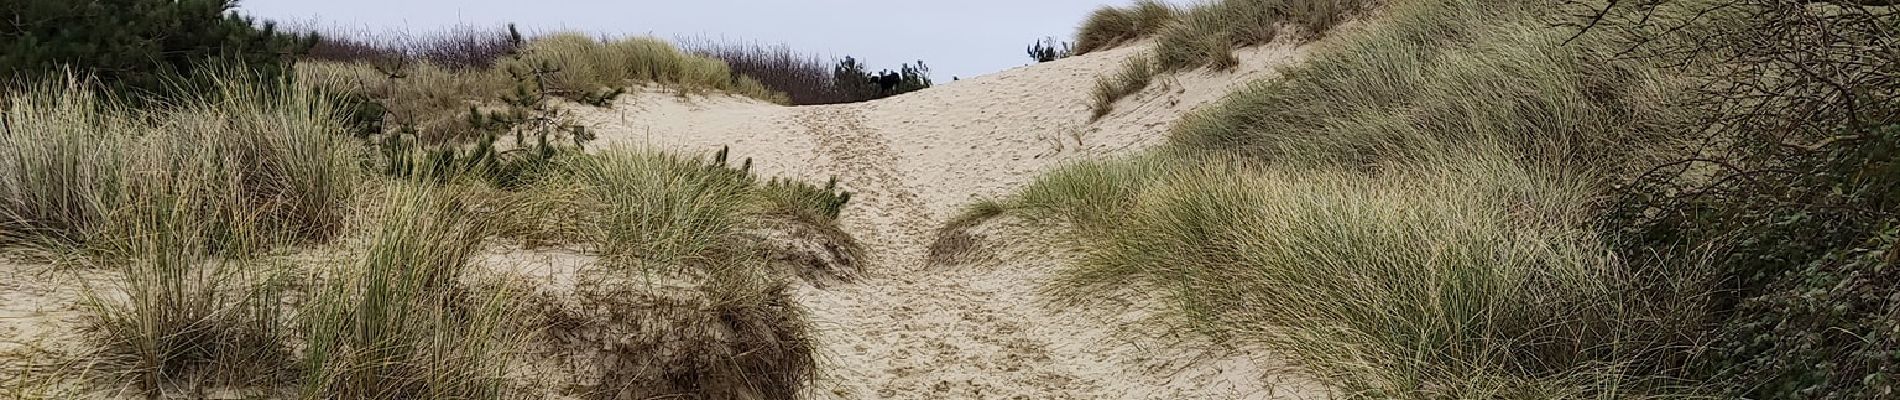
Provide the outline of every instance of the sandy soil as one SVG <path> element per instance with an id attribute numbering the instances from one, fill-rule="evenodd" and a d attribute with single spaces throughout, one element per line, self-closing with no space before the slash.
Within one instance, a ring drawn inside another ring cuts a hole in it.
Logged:
<path id="1" fill-rule="evenodd" d="M 1173 122 L 1248 82 L 1276 75 L 1276 67 L 1298 62 L 1307 49 L 1272 45 L 1241 52 L 1242 67 L 1228 72 L 1192 72 L 1161 79 L 1158 84 L 1118 104 L 1115 112 L 1098 121 L 1089 121 L 1088 99 L 1095 77 L 1110 73 L 1145 46 L 1133 46 L 968 79 L 880 101 L 848 105 L 785 107 L 732 96 L 684 97 L 650 90 L 623 97 L 613 109 L 577 109 L 575 114 L 610 146 L 649 146 L 666 150 L 709 153 L 727 144 L 766 174 L 820 181 L 835 175 L 856 196 L 844 215 L 845 228 L 869 248 L 865 277 L 854 283 L 800 288 L 797 295 L 820 325 L 825 375 L 810 397 L 846 399 L 1250 399 L 1319 398 L 1325 395 L 1265 352 L 1223 348 L 1134 326 L 1151 314 L 1141 302 L 1095 309 L 1053 306 L 1038 290 L 1054 271 L 1068 264 L 1067 256 L 1036 240 L 1043 236 L 1003 220 L 977 228 L 976 236 L 992 257 L 960 265 L 931 265 L 924 256 L 937 228 L 972 200 L 1005 196 L 1046 171 L 1069 162 L 1126 154 L 1161 143 Z M 0 261 L 0 370 L 14 376 L 50 354 L 77 350 L 84 318 L 79 277 L 41 265 Z"/>
<path id="2" fill-rule="evenodd" d="M 857 196 L 844 214 L 845 227 L 871 250 L 868 278 L 854 284 L 801 289 L 800 300 L 819 321 L 827 375 L 812 397 L 850 399 L 1265 399 L 1323 397 L 1323 392 L 1280 367 L 1286 364 L 1262 352 L 1224 349 L 1127 326 L 1149 315 L 1138 305 L 1094 312 L 1053 306 L 1038 290 L 1054 270 L 1066 264 L 1065 256 L 1034 240 L 1038 235 L 1008 226 L 983 226 L 990 251 L 1006 256 L 960 266 L 931 265 L 924 256 L 937 228 L 972 200 L 1004 196 L 1048 170 L 1073 161 L 1125 154 L 1159 144 L 1175 121 L 1246 83 L 1276 75 L 1276 67 L 1300 61 L 1306 48 L 1270 46 L 1242 51 L 1243 66 L 1229 72 L 1193 72 L 1160 79 L 1158 84 L 1118 104 L 1112 114 L 1091 123 L 1087 100 L 1096 76 L 1107 75 L 1146 46 L 1132 46 L 945 84 L 931 89 L 861 104 L 785 107 L 729 96 L 683 98 L 654 90 L 624 97 L 611 109 L 578 112 L 608 146 L 648 146 L 668 150 L 706 153 L 730 144 L 736 157 L 751 157 L 763 173 L 820 181 L 832 175 Z"/>

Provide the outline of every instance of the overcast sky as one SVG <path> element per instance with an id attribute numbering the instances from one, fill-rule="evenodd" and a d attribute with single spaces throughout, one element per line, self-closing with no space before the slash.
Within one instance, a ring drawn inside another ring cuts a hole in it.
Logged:
<path id="1" fill-rule="evenodd" d="M 938 80 L 987 74 L 1028 63 L 1024 47 L 1038 38 L 1053 36 L 1067 40 L 1087 13 L 1102 5 L 1121 5 L 1131 0 L 955 0 L 929 1 L 815 0 L 240 0 L 239 11 L 260 18 L 298 24 L 311 23 L 333 28 L 422 33 L 460 24 L 493 25 L 516 22 L 527 32 L 570 30 L 612 34 L 649 34 L 665 38 L 700 36 L 787 44 L 804 53 L 838 56 L 853 55 L 868 62 L 875 68 L 892 68 L 907 61 L 925 60 Z"/>

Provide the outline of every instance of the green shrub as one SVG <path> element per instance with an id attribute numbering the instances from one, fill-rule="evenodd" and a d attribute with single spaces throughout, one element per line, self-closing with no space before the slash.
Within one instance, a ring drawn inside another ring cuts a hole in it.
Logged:
<path id="1" fill-rule="evenodd" d="M 70 72 L 98 77 L 97 83 L 137 101 L 175 99 L 213 89 L 217 83 L 206 78 L 221 65 L 241 67 L 260 82 L 270 82 L 290 76 L 291 55 L 306 50 L 315 42 L 315 35 L 301 36 L 277 32 L 271 23 L 259 25 L 232 12 L 235 0 L 111 0 L 74 3 L 61 0 L 25 0 L 6 3 L 10 22 L 0 29 L 0 78 L 28 82 L 59 78 Z"/>
<path id="2" fill-rule="evenodd" d="M 1031 59 L 1039 63 L 1052 62 L 1059 59 L 1069 57 L 1074 55 L 1073 44 L 1069 42 L 1062 42 L 1052 38 L 1047 38 L 1036 41 L 1026 48 L 1026 52 Z"/>
<path id="3" fill-rule="evenodd" d="M 1862 132 L 1842 132 L 1842 138 L 1813 150 L 1788 153 L 1768 159 L 1772 163 L 1741 170 L 1724 170 L 1707 179 L 1702 171 L 1661 168 L 1628 186 L 1611 209 L 1606 225 L 1621 235 L 1619 242 L 1641 272 L 1700 270 L 1726 290 L 1706 295 L 1708 314 L 1702 321 L 1714 339 L 1703 353 L 1691 355 L 1689 375 L 1734 389 L 1732 395 L 1754 398 L 1807 397 L 1842 398 L 1880 398 L 1900 384 L 1891 368 L 1900 358 L 1900 340 L 1893 317 L 1900 305 L 1885 286 L 1900 268 L 1895 230 L 1900 224 L 1900 126 L 1891 125 Z"/>

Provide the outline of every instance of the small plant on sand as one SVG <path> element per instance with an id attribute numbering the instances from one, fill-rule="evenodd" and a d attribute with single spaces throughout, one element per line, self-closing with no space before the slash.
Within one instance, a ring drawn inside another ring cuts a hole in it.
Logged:
<path id="1" fill-rule="evenodd" d="M 1145 52 L 1127 60 L 1117 74 L 1111 77 L 1105 77 L 1097 81 L 1091 99 L 1091 118 L 1100 118 L 1113 111 L 1114 103 L 1147 87 L 1157 74 L 1152 57 Z"/>
<path id="2" fill-rule="evenodd" d="M 1054 38 L 1048 38 L 1037 41 L 1025 49 L 1029 57 L 1039 63 L 1051 62 L 1062 58 L 1066 58 L 1074 55 L 1074 51 L 1072 43 L 1059 41 Z"/>

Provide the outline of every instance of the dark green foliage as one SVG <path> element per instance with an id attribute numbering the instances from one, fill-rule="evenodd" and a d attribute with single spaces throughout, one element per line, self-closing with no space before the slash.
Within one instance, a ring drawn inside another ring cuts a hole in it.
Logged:
<path id="1" fill-rule="evenodd" d="M 1670 174 L 1707 160 L 1686 161 L 1664 166 L 1630 187 L 1612 217 L 1637 261 L 1638 276 L 1653 281 L 1680 268 L 1711 268 L 1719 290 L 1709 298 L 1710 347 L 1690 361 L 1688 372 L 1700 379 L 1712 379 L 1748 398 L 1879 398 L 1900 387 L 1900 318 L 1900 297 L 1892 286 L 1900 277 L 1900 185 L 1900 124 L 1857 133 L 1848 132 L 1819 148 L 1782 152 L 1769 166 L 1726 170 L 1714 183 L 1690 188 L 1674 184 Z M 1668 259 L 1647 257 L 1659 253 Z"/>
<path id="2" fill-rule="evenodd" d="M 928 88 L 933 85 L 928 66 L 921 60 L 914 65 L 906 63 L 897 71 L 884 70 L 880 72 L 871 72 L 867 66 L 853 57 L 845 57 L 834 69 L 834 82 L 840 89 L 854 94 L 860 101 L 878 99 Z"/>
<path id="3" fill-rule="evenodd" d="M 783 197 L 790 201 L 780 201 L 786 204 L 800 205 L 806 209 L 817 211 L 821 215 L 829 219 L 837 219 L 841 214 L 844 206 L 848 204 L 852 196 L 850 192 L 842 191 L 837 188 L 837 180 L 833 176 L 823 188 L 787 179 L 780 179 L 776 178 L 768 182 L 765 189 L 769 193 L 783 193 Z"/>
<path id="4" fill-rule="evenodd" d="M 272 23 L 257 24 L 254 20 L 231 13 L 235 0 L 0 0 L 8 22 L 0 25 L 0 78 L 22 81 L 35 81 L 72 72 L 95 76 L 102 86 L 141 101 L 171 99 L 208 92 L 213 79 L 208 71 L 235 66 L 249 70 L 247 74 L 266 82 L 288 77 L 293 57 L 316 43 L 316 35 L 300 35 L 278 32 Z"/>
<path id="5" fill-rule="evenodd" d="M 790 179 L 774 178 L 765 183 L 758 192 L 764 197 L 766 212 L 788 214 L 795 216 L 818 216 L 828 221 L 837 219 L 852 197 L 852 193 L 838 189 L 837 177 L 833 177 L 822 187 Z M 747 157 L 737 169 L 730 164 L 731 148 L 725 145 L 705 164 L 705 168 L 716 174 L 730 174 L 733 179 L 756 183 L 757 179 L 752 170 L 753 160 Z"/>
<path id="6" fill-rule="evenodd" d="M 1075 55 L 1072 43 L 1059 41 L 1053 38 L 1038 40 L 1026 49 L 1026 54 L 1038 63 L 1050 62 Z"/>
<path id="7" fill-rule="evenodd" d="M 1722 398 L 1891 399 L 1900 385 L 1900 294 L 1893 285 L 1900 277 L 1900 258 L 1895 257 L 1900 227 L 1900 88 L 1900 59 L 1866 55 L 1895 53 L 1891 30 L 1900 24 L 1900 14 L 1869 7 L 1818 8 L 1809 2 L 1778 0 L 1725 0 L 1712 3 L 1673 1 L 1610 5 L 1593 13 L 1604 16 L 1593 28 L 1614 30 L 1631 38 L 1628 52 L 1693 67 L 1687 71 L 1706 84 L 1691 103 L 1710 114 L 1690 129 L 1703 151 L 1651 169 L 1621 189 L 1621 200 L 1611 205 L 1607 230 L 1616 235 L 1637 282 L 1659 282 L 1687 271 L 1702 275 L 1711 287 L 1699 298 L 1686 298 L 1652 286 L 1637 288 L 1637 295 L 1661 302 L 1700 304 L 1703 314 L 1677 316 L 1696 328 L 1681 370 L 1683 377 L 1725 389 Z M 1704 7 L 1707 18 L 1647 18 L 1675 7 Z M 1720 65 L 1693 69 L 1699 57 L 1718 56 Z M 1614 21 L 1647 21 L 1632 30 Z M 1663 370 L 1674 367 L 1652 359 L 1650 369 Z"/>
<path id="8" fill-rule="evenodd" d="M 438 183 L 449 183 L 459 179 L 470 179 L 504 189 L 520 188 L 534 182 L 547 173 L 558 157 L 564 154 L 579 153 L 584 150 L 584 140 L 575 142 L 573 146 L 559 145 L 552 142 L 547 134 L 536 135 L 536 142 L 531 146 L 502 151 L 496 149 L 496 137 L 491 136 L 476 142 L 471 147 L 446 145 L 420 146 L 411 134 L 387 134 L 379 144 L 384 160 L 382 173 L 388 176 Z M 573 126 L 567 135 L 577 138 L 585 137 L 584 129 Z"/>

